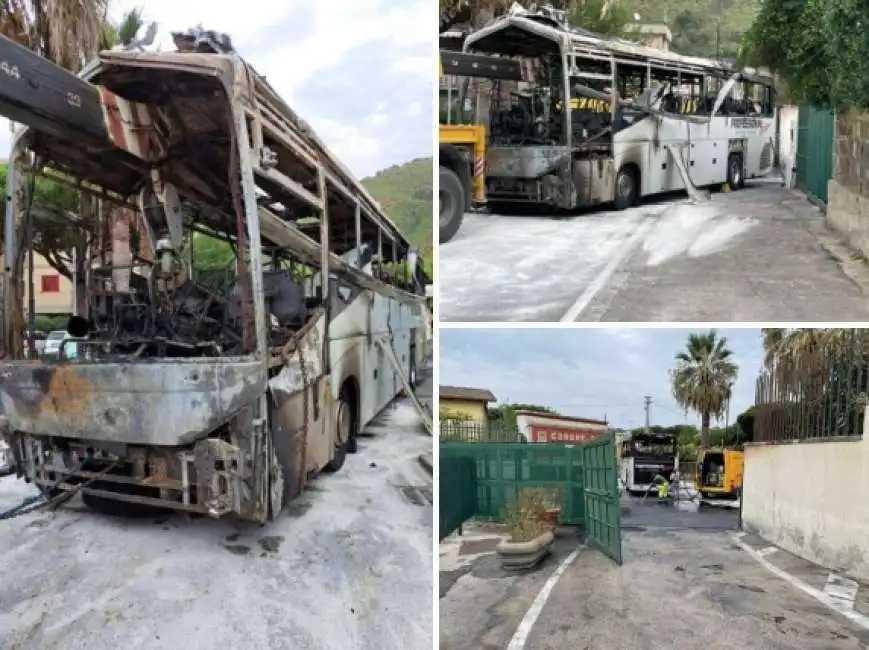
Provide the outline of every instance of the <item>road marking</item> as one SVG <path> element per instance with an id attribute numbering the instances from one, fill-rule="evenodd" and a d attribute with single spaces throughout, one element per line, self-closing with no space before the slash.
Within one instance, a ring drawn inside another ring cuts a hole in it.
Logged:
<path id="1" fill-rule="evenodd" d="M 773 574 L 845 617 L 865 630 L 869 630 L 869 617 L 860 613 L 853 609 L 853 602 L 849 603 L 844 602 L 839 598 L 830 595 L 824 591 L 815 588 L 771 563 L 759 552 L 752 548 L 741 540 L 741 535 L 733 535 L 734 542 L 743 550 Z"/>
<path id="2" fill-rule="evenodd" d="M 764 548 L 759 551 L 759 554 L 764 557 L 768 556 L 774 553 L 778 550 L 778 548 L 774 546 L 770 546 Z"/>
<path id="3" fill-rule="evenodd" d="M 652 216 L 647 216 L 635 232 L 596 277 L 568 310 L 560 320 L 562 322 L 575 322 L 593 299 L 606 285 L 622 263 L 634 250 L 657 222 Z"/>
<path id="4" fill-rule="evenodd" d="M 548 578 L 520 623 L 506 650 L 523 650 L 532 629 L 550 596 L 553 589 L 562 575 L 584 547 L 580 546 L 570 553 L 552 575 Z"/>
<path id="5" fill-rule="evenodd" d="M 844 605 L 853 608 L 859 586 L 857 582 L 831 572 L 823 591 L 829 596 L 838 600 Z"/>

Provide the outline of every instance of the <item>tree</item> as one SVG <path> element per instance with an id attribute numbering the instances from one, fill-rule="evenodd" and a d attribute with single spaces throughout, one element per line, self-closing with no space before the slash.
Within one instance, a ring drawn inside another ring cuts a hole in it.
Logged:
<path id="1" fill-rule="evenodd" d="M 740 58 L 742 63 L 768 67 L 786 82 L 789 93 L 798 101 L 805 101 L 828 108 L 869 107 L 869 41 L 864 37 L 869 23 L 869 6 L 862 0 L 766 0 L 744 38 Z"/>
<path id="2" fill-rule="evenodd" d="M 582 28 L 604 36 L 621 36 L 625 34 L 625 26 L 632 20 L 632 13 L 625 3 L 614 0 L 574 0 L 568 3 L 568 21 L 571 26 Z"/>
<path id="3" fill-rule="evenodd" d="M 117 26 L 107 22 L 107 0 L 47 0 L 26 3 L 16 0 L 7 0 L 0 6 L 4 10 L 0 16 L 0 33 L 66 69 L 77 71 L 97 54 L 99 50 L 132 43 L 143 24 L 142 9 L 133 9 L 126 14 Z M 86 251 L 95 231 L 97 220 L 97 201 L 62 185 L 40 178 L 36 182 L 31 211 L 33 222 L 33 248 L 60 274 L 69 279 L 77 278 L 78 311 L 82 311 L 86 303 L 85 278 Z M 5 188 L 9 169 L 4 164 L 0 170 L 0 181 Z M 27 10 L 27 5 L 32 5 L 32 11 Z"/>
<path id="4" fill-rule="evenodd" d="M 530 411 L 544 414 L 557 415 L 556 411 L 548 407 L 534 404 L 518 403 L 504 403 L 488 409 L 488 413 L 489 421 L 503 423 L 504 427 L 512 428 L 517 427 L 516 412 L 521 411 Z"/>
<path id="5" fill-rule="evenodd" d="M 727 346 L 727 338 L 718 336 L 713 329 L 706 333 L 693 333 L 689 335 L 685 350 L 675 355 L 676 367 L 671 371 L 672 393 L 677 402 L 686 410 L 695 410 L 701 416 L 701 433 L 700 446 L 702 450 L 709 447 L 710 439 L 710 425 L 712 417 L 719 419 L 723 416 L 729 399 L 731 387 L 738 375 L 738 367 L 732 360 L 732 352 Z"/>
<path id="6" fill-rule="evenodd" d="M 103 36 L 108 0 L 3 0 L 0 4 L 0 33 L 17 43 L 69 70 L 78 70 L 96 54 Z"/>

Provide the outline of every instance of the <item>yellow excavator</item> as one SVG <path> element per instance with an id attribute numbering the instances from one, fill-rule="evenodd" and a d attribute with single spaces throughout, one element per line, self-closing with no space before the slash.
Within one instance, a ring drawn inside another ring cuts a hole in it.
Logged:
<path id="1" fill-rule="evenodd" d="M 440 55 L 440 80 L 439 169 L 439 240 L 441 244 L 448 242 L 459 230 L 465 213 L 472 207 L 482 207 L 486 204 L 485 185 L 486 131 L 468 90 L 470 78 L 521 81 L 521 69 L 518 61 L 499 57 L 441 50 Z M 460 78 L 465 79 L 460 88 L 455 87 Z"/>

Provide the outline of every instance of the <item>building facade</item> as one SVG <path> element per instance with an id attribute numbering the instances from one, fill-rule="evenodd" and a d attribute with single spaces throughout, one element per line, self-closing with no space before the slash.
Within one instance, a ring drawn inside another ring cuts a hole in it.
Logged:
<path id="1" fill-rule="evenodd" d="M 517 411 L 516 416 L 517 424 L 520 433 L 528 443 L 582 443 L 606 434 L 608 430 L 608 423 L 603 420 L 548 414 L 532 411 Z"/>

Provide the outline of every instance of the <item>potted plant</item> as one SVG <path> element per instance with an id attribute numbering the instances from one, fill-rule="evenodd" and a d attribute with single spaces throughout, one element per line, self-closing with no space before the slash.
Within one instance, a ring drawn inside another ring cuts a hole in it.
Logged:
<path id="1" fill-rule="evenodd" d="M 502 512 L 502 521 L 507 527 L 510 538 L 501 542 L 496 549 L 501 561 L 502 567 L 509 570 L 520 570 L 533 568 L 547 555 L 554 540 L 553 532 L 547 521 L 547 504 L 543 492 L 537 489 L 525 489 L 520 492 L 516 500 L 509 504 Z"/>
<path id="2" fill-rule="evenodd" d="M 563 500 L 563 492 L 561 486 L 547 490 L 543 490 L 541 494 L 545 505 L 545 521 L 553 531 L 559 524 Z"/>

